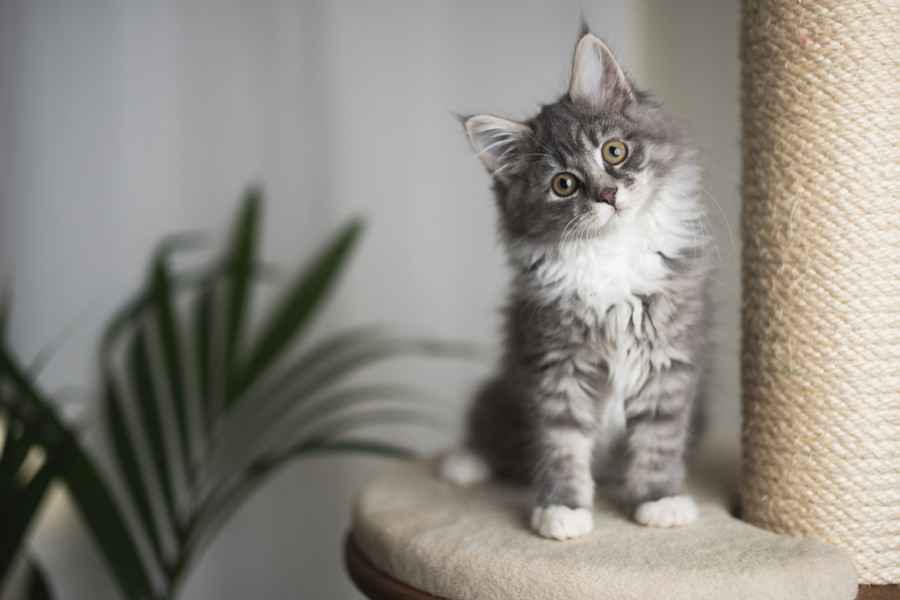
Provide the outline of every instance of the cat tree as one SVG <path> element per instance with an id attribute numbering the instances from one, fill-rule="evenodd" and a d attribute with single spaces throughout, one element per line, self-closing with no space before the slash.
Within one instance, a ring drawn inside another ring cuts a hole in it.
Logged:
<path id="1" fill-rule="evenodd" d="M 525 518 L 531 501 L 527 493 L 493 484 L 463 490 L 437 480 L 425 464 L 406 465 L 368 486 L 359 497 L 347 546 L 348 571 L 369 598 L 420 600 L 531 600 L 657 598 L 701 600 L 729 598 L 803 600 L 900 599 L 900 439 L 900 149 L 897 122 L 900 114 L 898 4 L 887 0 L 744 0 L 742 26 L 744 151 L 743 380 L 744 406 L 744 455 L 740 486 L 744 522 L 731 514 L 726 474 L 734 468 L 701 469 L 690 490 L 698 498 L 702 516 L 694 526 L 673 530 L 655 530 L 634 525 L 601 497 L 595 510 L 595 533 L 564 544 L 541 539 L 529 532 Z"/>
<path id="2" fill-rule="evenodd" d="M 743 375 L 744 415 L 742 497 L 745 519 L 773 531 L 819 538 L 840 547 L 852 557 L 862 584 L 900 584 L 900 125 L 900 3 L 884 1 L 745 1 L 743 12 L 744 203 L 743 208 Z"/>

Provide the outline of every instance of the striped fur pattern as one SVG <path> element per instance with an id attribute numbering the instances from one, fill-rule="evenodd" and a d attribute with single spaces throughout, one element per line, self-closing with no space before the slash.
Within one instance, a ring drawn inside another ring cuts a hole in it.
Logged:
<path id="1" fill-rule="evenodd" d="M 564 539 L 587 533 L 597 478 L 617 480 L 625 498 L 648 525 L 675 526 L 696 518 L 696 507 L 680 496 L 689 442 L 697 419 L 706 316 L 706 291 L 712 252 L 701 201 L 700 174 L 685 136 L 654 99 L 635 89 L 605 44 L 586 31 L 577 43 L 569 92 L 522 124 L 491 115 L 475 115 L 464 120 L 469 139 L 493 179 L 501 235 L 514 276 L 505 313 L 505 352 L 497 375 L 478 392 L 469 415 L 465 459 L 483 461 L 481 472 L 532 484 L 537 492 L 532 526 L 542 536 Z M 552 186 L 554 175 L 570 172 L 580 181 L 577 193 L 559 198 Z M 627 144 L 627 158 L 616 166 L 603 159 L 602 145 L 613 138 Z"/>

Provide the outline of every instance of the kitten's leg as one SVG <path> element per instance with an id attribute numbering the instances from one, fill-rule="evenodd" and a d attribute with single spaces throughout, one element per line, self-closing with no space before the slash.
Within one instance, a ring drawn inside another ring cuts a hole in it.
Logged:
<path id="1" fill-rule="evenodd" d="M 540 457 L 535 477 L 537 492 L 537 503 L 532 513 L 531 524 L 533 529 L 543 537 L 561 540 L 579 537 L 588 533 L 593 529 L 594 482 L 591 468 L 593 449 L 593 414 L 591 402 L 573 376 L 569 376 L 556 384 L 558 392 L 540 403 L 538 409 L 542 420 L 538 437 L 540 445 Z"/>
<path id="2" fill-rule="evenodd" d="M 644 525 L 658 527 L 671 527 L 689 524 L 698 518 L 698 508 L 690 496 L 680 495 L 685 476 L 685 455 L 690 434 L 696 377 L 688 367 L 679 366 L 654 375 L 639 394 L 626 403 L 627 434 L 626 438 L 627 464 L 625 470 L 625 491 L 635 506 L 635 520 Z"/>

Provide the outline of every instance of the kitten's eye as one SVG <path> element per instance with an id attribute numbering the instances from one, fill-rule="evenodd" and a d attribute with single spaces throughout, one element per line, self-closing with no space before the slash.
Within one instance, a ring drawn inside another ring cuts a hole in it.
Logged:
<path id="1" fill-rule="evenodd" d="M 572 196 L 580 187 L 580 182 L 574 174 L 567 172 L 563 172 L 554 176 L 551 183 L 551 188 L 556 195 L 563 198 Z"/>
<path id="2" fill-rule="evenodd" d="M 602 156 L 605 162 L 611 165 L 616 165 L 622 163 L 628 155 L 628 147 L 622 140 L 613 139 L 604 143 L 602 147 Z"/>

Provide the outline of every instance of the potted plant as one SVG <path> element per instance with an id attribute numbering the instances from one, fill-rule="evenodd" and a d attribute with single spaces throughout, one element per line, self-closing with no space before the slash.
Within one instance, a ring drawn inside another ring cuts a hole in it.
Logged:
<path id="1" fill-rule="evenodd" d="M 73 430 L 4 341 L 0 340 L 0 414 L 5 432 L 0 450 L 0 501 L 9 524 L 0 541 L 0 582 L 19 555 L 29 527 L 51 483 L 64 484 L 125 598 L 138 599 L 176 598 L 187 573 L 236 509 L 273 473 L 288 461 L 322 452 L 353 452 L 407 457 L 410 449 L 364 434 L 367 424 L 434 424 L 434 418 L 415 403 L 416 393 L 401 385 L 348 384 L 348 377 L 367 365 L 401 355 L 462 356 L 470 351 L 465 345 L 389 336 L 379 328 L 356 328 L 334 333 L 312 344 L 303 344 L 306 333 L 350 257 L 363 229 L 358 219 L 347 223 L 290 282 L 278 300 L 263 310 L 258 329 L 248 327 L 255 294 L 269 272 L 258 255 L 262 198 L 257 188 L 246 193 L 223 249 L 207 264 L 195 270 L 175 270 L 172 257 L 197 245 L 196 235 L 166 238 L 151 258 L 144 286 L 111 318 L 101 339 L 98 361 L 101 427 L 108 437 L 128 508 L 137 517 L 135 526 L 125 519 L 120 501 Z M 8 309 L 0 309 L 0 333 L 7 319 Z"/>

